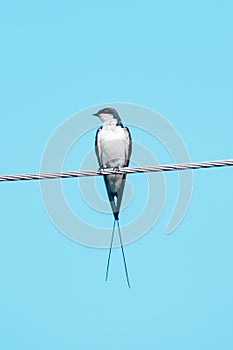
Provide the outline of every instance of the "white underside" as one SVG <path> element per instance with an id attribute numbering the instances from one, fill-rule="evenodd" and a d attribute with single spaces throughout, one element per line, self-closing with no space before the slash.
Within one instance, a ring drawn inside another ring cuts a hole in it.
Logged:
<path id="1" fill-rule="evenodd" d="M 103 166 L 114 168 L 115 167 L 122 167 L 126 165 L 126 156 L 128 153 L 128 146 L 129 140 L 126 134 L 124 129 L 120 126 L 111 125 L 108 124 L 103 126 L 99 134 L 98 141 L 98 145 Z M 118 193 L 122 183 L 122 175 L 108 175 L 109 188 L 114 195 Z"/>
<path id="2" fill-rule="evenodd" d="M 112 128 L 108 126 L 103 126 L 103 127 L 99 135 L 99 144 L 102 162 L 103 165 L 110 167 L 124 166 L 126 162 L 127 146 L 128 140 L 126 139 L 126 135 L 124 130 L 121 126 L 116 126 Z"/>

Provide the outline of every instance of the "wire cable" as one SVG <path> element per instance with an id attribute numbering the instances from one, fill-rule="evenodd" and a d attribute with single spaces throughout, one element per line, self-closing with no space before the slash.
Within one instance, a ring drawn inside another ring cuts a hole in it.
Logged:
<path id="1" fill-rule="evenodd" d="M 117 169 L 115 168 L 108 168 L 97 170 L 86 170 L 74 171 L 58 172 L 54 172 L 31 174 L 20 174 L 4 175 L 0 175 L 0 181 L 14 181 L 37 180 L 49 179 L 68 178 L 82 177 L 93 176 L 97 176 L 115 174 L 124 174 L 141 173 L 152 172 L 173 171 L 177 171 L 191 169 L 196 169 L 218 167 L 233 166 L 233 158 L 228 160 L 220 160 L 197 162 L 187 163 L 169 164 L 149 166 L 135 167 L 125 167 Z"/>

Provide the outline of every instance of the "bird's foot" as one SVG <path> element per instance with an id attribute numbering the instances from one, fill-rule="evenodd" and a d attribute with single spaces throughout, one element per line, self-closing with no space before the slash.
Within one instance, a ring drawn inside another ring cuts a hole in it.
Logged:
<path id="1" fill-rule="evenodd" d="M 119 172 L 120 168 L 121 167 L 117 166 L 112 169 L 116 172 Z"/>
<path id="2" fill-rule="evenodd" d="M 105 165 L 101 165 L 98 170 L 101 174 L 103 171 L 107 169 L 107 166 Z"/>

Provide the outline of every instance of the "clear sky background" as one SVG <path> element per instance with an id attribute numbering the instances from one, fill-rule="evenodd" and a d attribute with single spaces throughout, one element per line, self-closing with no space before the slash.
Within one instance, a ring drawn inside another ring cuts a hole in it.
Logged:
<path id="1" fill-rule="evenodd" d="M 104 278 L 107 250 L 88 248 L 69 240 L 55 228 L 49 219 L 42 204 L 38 182 L 0 183 L 1 213 L 0 258 L 1 283 L 0 294 L 0 348 L 4 350 L 81 349 L 85 350 L 146 349 L 173 350 L 216 349 L 233 350 L 233 253 L 232 209 L 233 205 L 233 168 L 217 169 L 195 171 L 193 196 L 189 210 L 182 223 L 172 235 L 166 235 L 166 226 L 174 203 L 177 186 L 176 174 L 166 174 L 168 189 L 165 207 L 158 223 L 141 239 L 125 248 L 133 288 L 128 291 L 124 276 L 120 250 L 115 250 L 112 259 L 109 283 L 105 283 Z M 232 158 L 233 102 L 233 50 L 232 41 L 233 27 L 232 16 L 233 6 L 231 1 L 145 1 L 138 3 L 134 1 L 22 1 L 2 2 L 0 13 L 1 54 L 0 59 L 0 97 L 1 134 L 0 141 L 0 173 L 38 172 L 43 150 L 50 136 L 62 122 L 75 113 L 90 106 L 111 101 L 136 103 L 158 111 L 172 124 L 182 137 L 193 161 Z M 161 163 L 167 161 L 159 147 L 157 157 Z M 104 217 L 98 214 L 96 225 L 101 226 Z M 68 180 L 71 187 L 76 188 L 78 180 Z M 88 153 L 94 145 L 84 141 Z M 80 214 L 85 216 L 85 206 L 79 205 Z"/>

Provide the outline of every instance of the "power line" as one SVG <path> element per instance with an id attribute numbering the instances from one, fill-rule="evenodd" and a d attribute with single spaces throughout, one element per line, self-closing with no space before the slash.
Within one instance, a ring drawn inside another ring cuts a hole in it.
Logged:
<path id="1" fill-rule="evenodd" d="M 216 167 L 233 166 L 233 158 L 228 160 L 220 160 L 200 162 L 187 163 L 173 164 L 169 164 L 149 166 L 135 167 L 126 167 L 118 169 L 111 168 L 107 168 L 99 170 L 82 170 L 78 171 L 56 172 L 43 173 L 31 174 L 20 174 L 4 175 L 0 175 L 0 181 L 13 181 L 34 180 L 51 179 L 80 177 L 95 176 L 114 174 L 124 174 L 141 173 L 152 172 L 173 171 L 191 169 L 209 168 Z"/>

